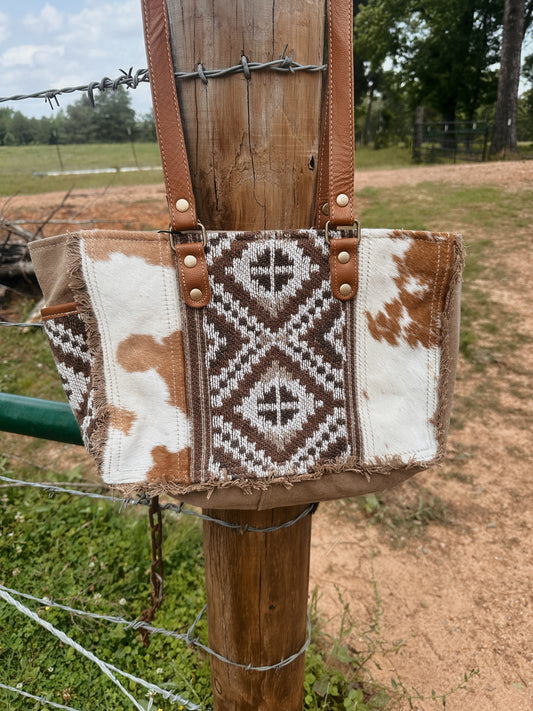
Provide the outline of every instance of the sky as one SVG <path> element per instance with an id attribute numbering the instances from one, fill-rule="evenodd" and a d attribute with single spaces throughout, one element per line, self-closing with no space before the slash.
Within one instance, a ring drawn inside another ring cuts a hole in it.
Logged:
<path id="1" fill-rule="evenodd" d="M 120 69 L 128 70 L 132 66 L 136 70 L 147 66 L 143 37 L 140 0 L 84 0 L 80 2 L 69 0 L 0 0 L 0 96 L 4 97 L 49 89 L 83 85 L 106 76 L 113 79 L 120 75 Z M 8 107 L 21 111 L 28 116 L 51 116 L 53 111 L 43 99 L 27 99 L 10 103 L 0 103 L 0 107 Z M 150 86 L 146 83 L 130 91 L 133 108 L 141 115 L 151 109 Z M 60 106 L 64 108 L 71 102 L 80 98 L 81 94 L 59 97 Z"/>

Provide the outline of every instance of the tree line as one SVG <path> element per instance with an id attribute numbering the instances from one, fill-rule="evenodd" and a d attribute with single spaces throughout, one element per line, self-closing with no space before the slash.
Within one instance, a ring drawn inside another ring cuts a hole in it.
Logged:
<path id="1" fill-rule="evenodd" d="M 131 104 L 131 96 L 122 86 L 116 90 L 94 95 L 94 108 L 85 94 L 67 107 L 65 111 L 61 110 L 49 117 L 35 118 L 27 117 L 22 112 L 0 107 L 0 145 L 57 144 L 88 143 L 97 142 L 156 141 L 156 135 L 154 119 L 151 113 L 137 118 Z"/>
<path id="2" fill-rule="evenodd" d="M 484 121 L 494 124 L 492 152 L 517 149 L 517 128 L 522 127 L 523 139 L 533 141 L 533 54 L 524 59 L 521 76 L 529 83 L 529 89 L 518 97 L 522 48 L 533 22 L 533 0 L 376 0 L 354 0 L 354 18 L 355 105 L 358 141 L 380 147 L 396 140 L 408 141 L 412 134 L 415 112 L 422 107 L 425 121 L 441 121 L 452 125 L 457 121 Z M 94 109 L 85 96 L 52 117 L 28 118 L 18 111 L 0 108 L 0 144 L 116 142 L 131 140 L 156 140 L 153 116 L 148 114 L 137 119 L 131 105 L 130 95 L 122 88 L 95 95 Z"/>

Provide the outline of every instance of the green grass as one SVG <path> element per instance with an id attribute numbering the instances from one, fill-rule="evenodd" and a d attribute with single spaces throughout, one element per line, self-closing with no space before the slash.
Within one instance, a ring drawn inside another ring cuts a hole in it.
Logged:
<path id="1" fill-rule="evenodd" d="M 145 511 L 129 508 L 119 515 L 118 504 L 77 499 L 58 494 L 51 501 L 45 491 L 6 489 L 0 499 L 0 582 L 7 587 L 87 611 L 133 619 L 148 607 L 150 594 L 148 573 L 150 564 L 149 533 Z M 0 663 L 3 683 L 61 704 L 65 701 L 76 708 L 126 710 L 132 707 L 95 666 L 4 602 L 0 600 Z M 149 650 L 143 646 L 138 633 L 110 623 L 87 620 L 47 606 L 22 602 L 94 654 L 130 673 L 153 682 L 205 707 L 212 704 L 208 655 L 174 639 L 152 634 Z M 316 607 L 312 611 L 314 629 L 313 642 L 305 662 L 305 711 L 384 711 L 397 693 L 374 682 L 367 666 L 375 651 L 365 648 L 355 653 L 336 640 L 331 641 L 321 630 Z M 163 557 L 165 566 L 164 599 L 153 625 L 179 631 L 186 631 L 205 603 L 205 592 L 201 527 L 197 520 L 165 513 Z M 27 700 L 0 689 L 0 707 L 9 711 L 24 711 L 29 708 Z M 144 691 L 127 681 L 124 686 L 141 702 L 145 699 Z M 207 645 L 205 618 L 194 632 Z M 158 698 L 154 707 L 165 711 L 179 707 Z M 0 473 L 12 476 L 16 473 L 0 457 Z"/>
<path id="2" fill-rule="evenodd" d="M 116 144 L 88 144 L 52 146 L 44 145 L 20 146 L 0 146 L 0 195 L 27 194 L 55 191 L 63 191 L 73 188 L 95 188 L 109 185 L 124 186 L 162 182 L 159 151 L 157 143 L 134 143 L 135 157 L 130 143 Z M 357 146 L 355 164 L 356 170 L 379 170 L 412 167 L 411 147 L 399 145 L 377 150 L 370 146 Z M 137 161 L 138 166 L 155 167 L 155 171 L 74 176 L 46 176 L 38 174 L 48 171 L 134 167 Z"/>
<path id="3" fill-rule="evenodd" d="M 1 332 L 0 345 L 0 392 L 4 392 L 53 400 L 66 401 L 66 397 L 63 390 L 44 331 L 39 328 L 29 327 L 23 330 L 16 328 L 3 328 Z M 24 319 L 29 308 L 23 304 L 19 312 L 20 319 Z"/>
<path id="4" fill-rule="evenodd" d="M 408 146 L 399 145 L 377 150 L 369 146 L 356 147 L 355 162 L 356 171 L 374 169 L 379 170 L 412 166 L 411 150 Z"/>
<path id="5" fill-rule="evenodd" d="M 4 585 L 41 597 L 53 598 L 57 602 L 96 613 L 118 615 L 132 620 L 149 606 L 150 591 L 147 570 L 150 565 L 149 537 L 146 518 L 141 511 L 131 510 L 118 514 L 118 505 L 90 502 L 58 495 L 51 501 L 45 493 L 20 489 L 7 489 L 0 500 L 0 580 Z M 115 686 L 90 662 L 4 602 L 0 602 L 0 662 L 3 682 L 59 703 L 66 701 L 75 708 L 125 710 L 132 708 Z M 131 673 L 170 689 L 197 703 L 211 704 L 209 668 L 206 655 L 190 649 L 180 641 L 154 634 L 149 649 L 143 647 L 138 633 L 113 624 L 70 617 L 68 613 L 30 603 L 29 608 L 38 609 L 40 615 L 100 657 Z M 196 521 L 166 514 L 164 553 L 166 602 L 158 612 L 155 623 L 168 629 L 186 630 L 204 604 L 203 561 L 201 528 Z M 34 707 L 21 697 L 0 689 L 0 706 L 7 711 L 21 711 Z M 146 701 L 145 691 L 126 681 L 125 686 L 137 699 Z M 195 630 L 206 642 L 205 620 Z M 160 699 L 156 708 L 177 709 Z"/>
<path id="6" fill-rule="evenodd" d="M 78 609 L 133 619 L 149 606 L 149 578 L 150 556 L 148 523 L 145 510 L 128 508 L 119 515 L 117 504 L 79 499 L 57 494 L 51 501 L 46 492 L 8 487 L 0 497 L 0 582 L 5 586 Z M 375 595 L 374 620 L 365 628 L 356 625 L 345 602 L 339 599 L 342 612 L 339 631 L 333 637 L 322 630 L 316 591 L 311 607 L 314 636 L 305 660 L 304 711 L 392 711 L 400 700 L 431 698 L 410 690 L 409 683 L 397 677 L 388 688 L 372 679 L 373 657 L 395 656 L 406 643 L 387 641 L 379 623 L 383 612 L 377 582 L 373 578 Z M 57 703 L 66 703 L 76 708 L 127 711 L 132 707 L 96 666 L 3 601 L 0 601 L 0 664 L 3 683 Z M 52 606 L 21 602 L 103 660 L 206 707 L 212 704 L 208 655 L 163 635 L 152 635 L 149 649 L 143 646 L 138 633 L 115 624 L 75 617 Z M 185 632 L 205 603 L 202 533 L 198 520 L 164 513 L 164 600 L 153 625 Z M 8 711 L 24 711 L 37 707 L 12 692 L 0 690 L 0 707 Z M 141 702 L 148 704 L 143 690 L 127 680 L 123 685 Z M 206 621 L 202 618 L 194 633 L 206 645 L 207 641 Z M 157 697 L 154 708 L 169 711 L 181 708 Z M 0 473 L 11 476 L 16 473 L 0 457 Z M 357 651 L 349 644 L 352 632 L 359 641 Z"/>
<path id="7" fill-rule="evenodd" d="M 53 146 L 41 145 L 11 147 L 7 146 L 0 146 L 0 195 L 31 194 L 53 191 L 63 191 L 73 187 L 81 188 L 102 187 L 109 185 L 135 185 L 162 182 L 162 173 L 160 169 L 160 157 L 157 143 L 138 143 L 134 144 L 138 165 L 142 167 L 155 167 L 156 170 L 147 172 L 143 171 L 124 173 L 85 175 L 46 176 L 37 174 L 49 171 L 132 167 L 136 165 L 131 143 L 120 144 L 97 144 Z M 58 154 L 58 147 L 61 156 L 62 166 Z"/>
<path id="8" fill-rule="evenodd" d="M 162 182 L 162 172 L 158 167 L 161 162 L 157 143 L 134 143 L 138 166 L 157 167 L 156 171 L 124 173 L 85 175 L 44 176 L 38 174 L 50 171 L 132 167 L 136 165 L 131 145 L 127 143 L 122 144 L 97 144 L 52 146 L 44 145 L 20 146 L 0 146 L 0 195 L 27 194 L 67 190 L 73 187 L 80 188 L 95 188 L 109 185 L 122 186 Z M 358 148 L 356 156 L 356 169 L 380 169 L 411 166 L 411 156 L 410 149 L 398 146 L 379 150 L 367 147 Z M 61 158 L 62 166 L 58 154 L 58 147 Z"/>

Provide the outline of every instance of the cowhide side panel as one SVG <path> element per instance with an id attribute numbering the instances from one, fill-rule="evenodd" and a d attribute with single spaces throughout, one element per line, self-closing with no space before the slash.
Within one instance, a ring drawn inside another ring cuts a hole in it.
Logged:
<path id="1" fill-rule="evenodd" d="M 101 362 L 104 372 L 99 386 L 105 388 L 105 405 L 108 418 L 107 436 L 100 458 L 103 479 L 110 484 L 165 481 L 189 484 L 189 461 L 190 429 L 186 408 L 182 330 L 174 260 L 167 237 L 155 234 L 84 232 L 79 241 L 82 274 L 101 346 Z"/>
<path id="2" fill-rule="evenodd" d="M 407 464 L 411 461 L 428 462 L 437 456 L 438 444 L 434 420 L 438 403 L 439 374 L 441 351 L 441 315 L 453 259 L 453 243 L 442 235 L 429 233 L 376 230 L 363 230 L 359 246 L 359 291 L 356 302 L 355 363 L 359 420 L 361 435 L 361 460 L 363 465 L 369 466 L 390 461 Z"/>

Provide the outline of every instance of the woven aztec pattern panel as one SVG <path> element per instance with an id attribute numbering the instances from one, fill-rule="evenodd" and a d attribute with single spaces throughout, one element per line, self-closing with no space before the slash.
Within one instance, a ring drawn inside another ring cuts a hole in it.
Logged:
<path id="1" fill-rule="evenodd" d="M 349 451 L 345 406 L 344 341 L 346 329 L 346 315 L 342 303 L 332 297 L 328 253 L 324 240 L 306 231 L 293 233 L 232 233 L 210 234 L 207 259 L 213 297 L 207 307 L 197 313 L 187 310 L 187 354 L 191 361 L 191 370 L 198 372 L 204 385 L 201 399 L 189 391 L 193 424 L 192 481 L 276 477 L 309 472 L 316 461 L 336 459 Z"/>
<path id="2" fill-rule="evenodd" d="M 87 343 L 87 336 L 84 322 L 78 313 L 72 313 L 44 321 L 44 328 L 49 341 L 59 375 L 72 410 L 80 427 L 81 434 L 86 447 L 90 452 L 90 443 L 95 423 L 94 416 L 91 365 L 91 359 Z"/>

